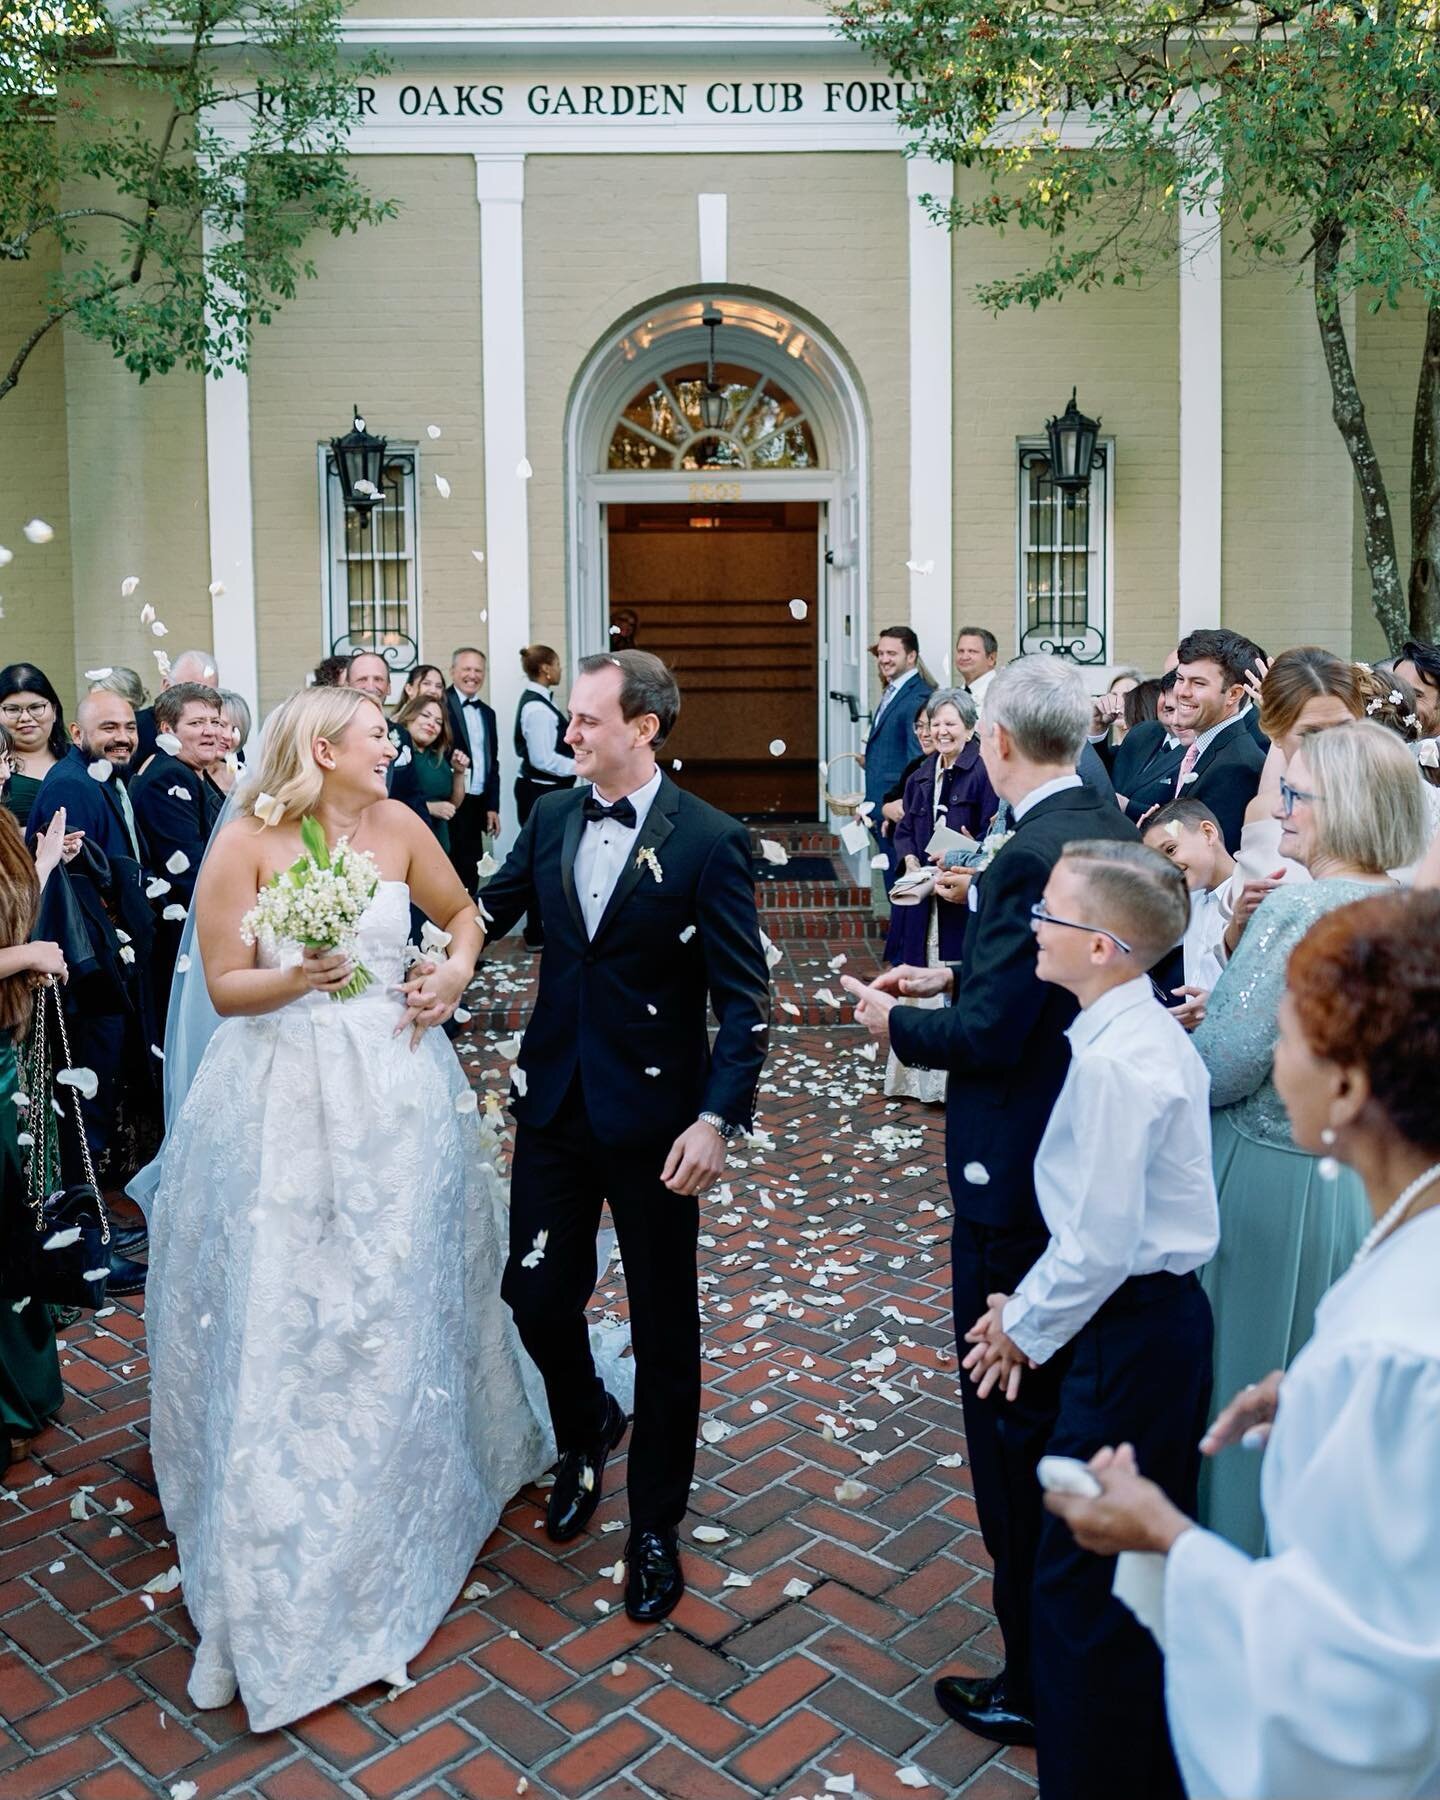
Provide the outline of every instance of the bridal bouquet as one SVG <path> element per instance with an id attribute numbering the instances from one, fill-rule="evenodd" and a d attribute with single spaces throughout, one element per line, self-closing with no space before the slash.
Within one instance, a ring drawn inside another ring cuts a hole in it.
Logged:
<path id="1" fill-rule="evenodd" d="M 285 942 L 328 952 L 352 947 L 360 921 L 379 884 L 379 870 L 370 855 L 350 849 L 347 839 L 341 838 L 331 853 L 322 828 L 315 818 L 307 815 L 300 824 L 304 855 L 278 874 L 258 894 L 255 906 L 241 919 L 241 939 L 247 944 L 259 943 L 272 952 Z M 371 985 L 374 977 L 358 962 L 351 980 L 330 998 L 337 1001 L 355 997 Z"/>

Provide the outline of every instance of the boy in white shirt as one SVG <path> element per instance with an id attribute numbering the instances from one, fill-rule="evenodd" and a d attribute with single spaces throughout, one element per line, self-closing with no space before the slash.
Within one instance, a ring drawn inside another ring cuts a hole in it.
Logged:
<path id="1" fill-rule="evenodd" d="M 1203 801 L 1183 797 L 1166 804 L 1151 815 L 1143 827 L 1142 842 L 1169 859 L 1183 876 L 1189 893 L 1190 912 L 1183 943 L 1185 987 L 1195 995 L 1209 994 L 1228 960 L 1223 941 L 1231 917 L 1226 901 L 1237 861 L 1226 849 L 1219 819 Z M 1200 1021 L 1187 1016 L 1189 1009 L 1180 1008 L 1177 1015 L 1188 1029 Z"/>
<path id="2" fill-rule="evenodd" d="M 1130 1442 L 1145 1469 L 1183 1509 L 1194 1504 L 1211 1388 L 1212 1325 L 1209 1305 L 1194 1272 L 1215 1253 L 1219 1221 L 1211 1165 L 1208 1073 L 1182 1028 L 1155 999 L 1146 972 L 1181 936 L 1190 906 L 1180 871 L 1151 849 L 1109 840 L 1067 845 L 1035 909 L 1038 977 L 1073 992 L 1082 1010 L 1067 1031 L 1073 1060 L 1035 1159 L 1036 1194 L 1051 1241 L 1012 1295 L 996 1294 L 971 1332 L 965 1365 L 983 1395 L 998 1385 L 1013 1399 L 1029 1368 L 1063 1357 L 1059 1415 L 1047 1452 L 1087 1461 L 1103 1445 Z M 1032 1616 L 1036 1730 L 1040 1781 L 1045 1800 L 1178 1800 L 1183 1793 L 1166 1729 L 1161 1659 L 1153 1638 L 1110 1593 L 1115 1563 L 1080 1550 L 1061 1520 L 1047 1514 L 1036 1564 Z"/>

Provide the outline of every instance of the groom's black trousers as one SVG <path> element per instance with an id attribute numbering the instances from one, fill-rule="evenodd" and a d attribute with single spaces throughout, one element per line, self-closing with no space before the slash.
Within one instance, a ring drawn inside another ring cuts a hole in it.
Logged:
<path id="1" fill-rule="evenodd" d="M 673 1141 L 670 1137 L 639 1147 L 616 1148 L 600 1142 L 591 1127 L 578 1074 L 558 1112 L 545 1127 L 518 1126 L 512 1169 L 510 1252 L 501 1289 L 525 1347 L 543 1375 L 559 1449 L 582 1448 L 597 1436 L 604 1418 L 604 1391 L 592 1359 L 585 1311 L 596 1284 L 596 1240 L 603 1200 L 608 1200 L 624 1265 L 636 1375 L 634 1422 L 628 1456 L 628 1488 L 632 1530 L 674 1530 L 684 1518 L 693 1474 L 701 1388 L 697 1265 L 698 1200 L 672 1193 L 658 1179 Z M 522 1266 L 539 1232 L 548 1232 L 543 1258 L 532 1268 Z"/>

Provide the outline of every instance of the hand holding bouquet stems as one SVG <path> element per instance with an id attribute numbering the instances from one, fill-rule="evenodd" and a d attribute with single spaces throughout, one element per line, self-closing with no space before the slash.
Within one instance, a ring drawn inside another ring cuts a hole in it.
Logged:
<path id="1" fill-rule="evenodd" d="M 342 964 L 335 959 L 341 955 L 351 960 L 359 923 L 379 884 L 379 870 L 369 854 L 354 850 L 343 837 L 331 852 L 320 824 L 312 815 L 304 817 L 300 826 L 304 855 L 278 874 L 258 894 L 255 906 L 241 920 L 241 937 L 248 944 L 260 943 L 273 952 L 283 945 L 300 946 L 308 984 L 337 1001 L 355 997 L 371 985 L 373 978 L 363 964 L 355 962 L 353 973 L 339 988 L 330 985 Z"/>

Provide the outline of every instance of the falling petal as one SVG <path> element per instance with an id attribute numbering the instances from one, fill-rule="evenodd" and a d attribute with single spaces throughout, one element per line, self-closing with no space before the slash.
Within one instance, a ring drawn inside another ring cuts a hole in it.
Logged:
<path id="1" fill-rule="evenodd" d="M 850 1478 L 838 1484 L 834 1491 L 836 1500 L 842 1503 L 850 1503 L 858 1500 L 864 1496 L 868 1489 L 862 1484 Z"/>
<path id="2" fill-rule="evenodd" d="M 439 439 L 442 435 L 442 431 L 440 427 L 431 423 L 427 428 L 427 436 L 433 440 Z"/>
<path id="3" fill-rule="evenodd" d="M 777 757 L 784 755 L 787 747 L 785 740 L 777 738 L 770 742 L 768 747 L 770 755 Z"/>
<path id="4" fill-rule="evenodd" d="M 579 1477 L 581 1487 L 588 1493 L 594 1491 L 595 1485 L 595 1475 L 592 1467 L 587 1463 L 582 1465 Z"/>
<path id="5" fill-rule="evenodd" d="M 23 529 L 26 539 L 33 544 L 42 545 L 50 542 L 54 536 L 54 530 L 49 524 L 39 518 L 35 518 L 26 523 Z"/>
<path id="6" fill-rule="evenodd" d="M 182 975 L 188 972 L 191 966 L 191 959 L 189 955 L 184 954 L 177 956 L 175 967 L 175 972 Z"/>
<path id="7" fill-rule="evenodd" d="M 157 619 L 151 624 L 150 629 L 153 635 L 157 637 L 163 637 L 168 635 L 168 627 L 162 622 Z"/>
<path id="8" fill-rule="evenodd" d="M 526 1095 L 528 1084 L 528 1077 L 526 1071 L 517 1065 L 511 1072 L 512 1085 L 517 1096 L 522 1098 Z"/>
<path id="9" fill-rule="evenodd" d="M 548 1241 L 548 1230 L 540 1230 L 535 1236 L 532 1249 L 521 1259 L 521 1266 L 527 1268 L 538 1267 L 539 1263 L 544 1259 L 546 1246 Z"/>
<path id="10" fill-rule="evenodd" d="M 182 851 L 176 850 L 167 860 L 164 866 L 171 874 L 181 874 L 190 868 L 190 861 L 187 855 Z"/>
<path id="11" fill-rule="evenodd" d="M 87 764 L 87 773 L 91 779 L 102 783 L 109 779 L 112 773 L 112 766 L 110 762 L 102 757 Z"/>
<path id="12" fill-rule="evenodd" d="M 3 545 L 0 545 L 0 568 L 8 565 L 13 559 L 13 552 Z"/>
<path id="13" fill-rule="evenodd" d="M 650 1066 L 645 1068 L 644 1072 L 648 1077 L 655 1078 L 661 1074 L 661 1069 L 657 1066 Z"/>
<path id="14" fill-rule="evenodd" d="M 486 554 L 484 550 L 474 549 L 471 553 L 474 559 L 479 563 L 483 564 L 486 559 Z"/>
<path id="15" fill-rule="evenodd" d="M 500 866 L 492 854 L 486 851 L 477 864 L 477 876 L 480 881 L 486 881 L 497 872 Z"/>
<path id="16" fill-rule="evenodd" d="M 218 598 L 224 595 L 226 591 L 226 586 L 223 581 L 217 580 L 211 582 L 208 587 L 208 593 L 212 599 Z"/>
<path id="17" fill-rule="evenodd" d="M 672 768 L 677 772 L 683 769 L 683 761 L 679 758 L 672 759 Z"/>
<path id="18" fill-rule="evenodd" d="M 85 677 L 87 681 L 97 682 L 107 679 L 113 672 L 112 667 L 107 666 L 85 671 Z"/>
<path id="19" fill-rule="evenodd" d="M 75 1067 L 59 1070 L 54 1078 L 57 1084 L 73 1087 L 86 1099 L 93 1099 L 98 1092 L 99 1084 L 98 1078 L 92 1069 L 84 1067 Z"/>
<path id="20" fill-rule="evenodd" d="M 171 891 L 171 884 L 167 881 L 160 877 L 153 877 L 146 886 L 145 893 L 147 898 L 153 899 Z"/>
<path id="21" fill-rule="evenodd" d="M 153 605 L 146 603 L 142 605 L 140 613 L 140 623 L 146 626 L 150 625 L 156 620 L 156 613 Z"/>
<path id="22" fill-rule="evenodd" d="M 139 587 L 139 577 L 131 575 L 123 579 L 121 585 L 121 596 L 129 599 Z"/>
<path id="23" fill-rule="evenodd" d="M 451 492 L 450 482 L 442 475 L 437 472 L 434 477 L 436 489 L 441 499 L 449 499 Z"/>
<path id="24" fill-rule="evenodd" d="M 156 734 L 156 747 L 163 752 L 172 756 L 178 756 L 182 746 L 177 735 L 163 731 Z"/>
<path id="25" fill-rule="evenodd" d="M 963 1166 L 963 1177 L 966 1182 L 973 1185 L 987 1185 L 990 1180 L 989 1172 L 983 1164 L 977 1161 L 972 1161 Z"/>
<path id="26" fill-rule="evenodd" d="M 765 861 L 778 866 L 783 866 L 789 862 L 789 852 L 777 841 L 761 837 L 759 844 L 762 857 Z"/>
<path id="27" fill-rule="evenodd" d="M 679 941 L 683 943 L 687 943 L 695 936 L 697 929 L 696 925 L 692 924 L 686 927 L 679 935 Z"/>
<path id="28" fill-rule="evenodd" d="M 533 468 L 528 457 L 522 457 L 517 465 L 516 473 L 518 478 L 522 480 L 529 480 L 533 475 Z"/>
<path id="29" fill-rule="evenodd" d="M 914 560 L 907 560 L 906 565 L 907 570 L 918 575 L 927 576 L 933 573 L 935 565 L 933 558 L 922 563 Z"/>
<path id="30" fill-rule="evenodd" d="M 42 1245 L 42 1249 L 46 1251 L 68 1248 L 79 1240 L 81 1233 L 79 1226 L 62 1229 L 51 1234 Z"/>
<path id="31" fill-rule="evenodd" d="M 478 1098 L 474 1090 L 467 1088 L 457 1095 L 454 1105 L 455 1112 L 459 1115 L 464 1115 L 477 1112 L 479 1103 Z"/>
<path id="32" fill-rule="evenodd" d="M 188 789 L 183 786 L 176 785 L 166 789 L 167 795 L 187 802 L 191 797 Z"/>
<path id="33" fill-rule="evenodd" d="M 808 604 L 804 599 L 794 598 L 789 601 L 789 610 L 793 618 L 800 622 L 808 616 Z"/>
<path id="34" fill-rule="evenodd" d="M 183 905 L 177 903 L 164 907 L 161 916 L 164 920 L 180 922 L 186 919 L 188 913 Z"/>

